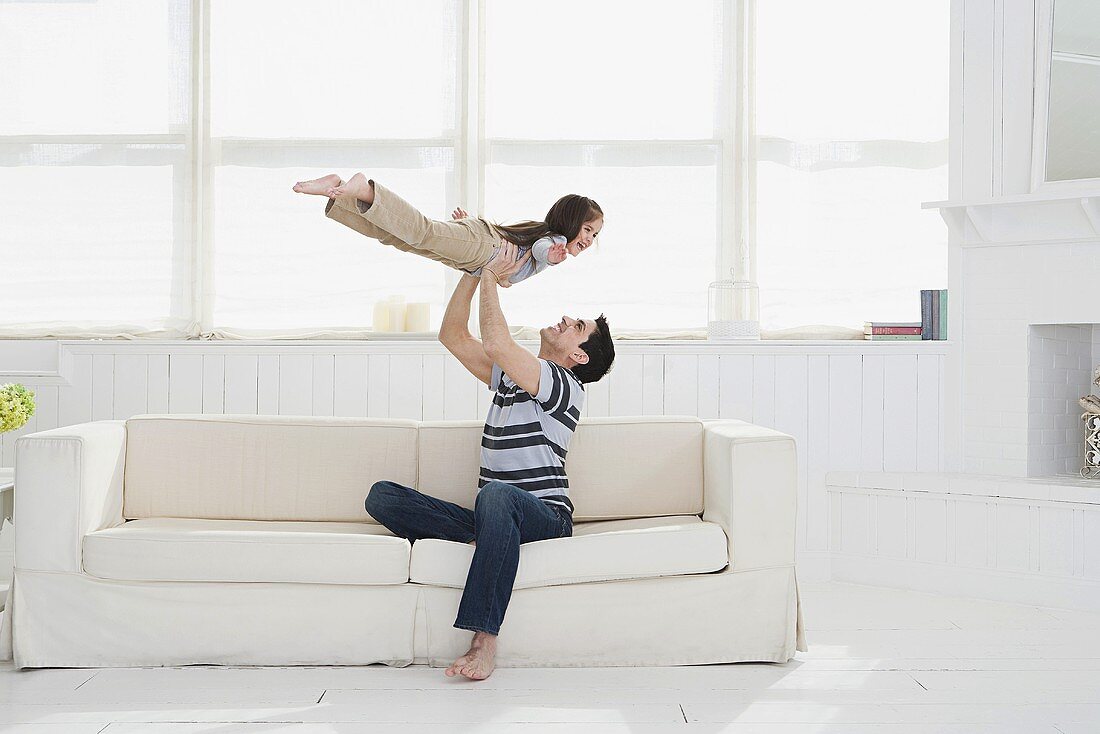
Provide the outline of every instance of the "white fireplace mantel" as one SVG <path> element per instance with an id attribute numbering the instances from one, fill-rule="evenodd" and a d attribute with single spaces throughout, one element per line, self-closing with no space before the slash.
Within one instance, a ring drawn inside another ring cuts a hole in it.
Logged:
<path id="1" fill-rule="evenodd" d="M 1100 243 L 1100 191 L 1085 193 L 1047 192 L 970 201 L 939 201 L 922 203 L 922 209 L 939 209 L 942 217 L 962 247 L 971 247 L 1052 244 Z"/>

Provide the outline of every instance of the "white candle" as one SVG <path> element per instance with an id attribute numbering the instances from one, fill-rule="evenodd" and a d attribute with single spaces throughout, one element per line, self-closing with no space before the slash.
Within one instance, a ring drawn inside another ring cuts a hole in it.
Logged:
<path id="1" fill-rule="evenodd" d="M 404 296 L 390 296 L 388 301 L 389 317 L 388 331 L 393 332 L 401 332 L 405 330 L 405 324 L 406 308 Z"/>
<path id="2" fill-rule="evenodd" d="M 414 302 L 407 305 L 405 317 L 405 331 L 410 332 L 425 332 L 429 330 L 430 314 L 430 307 L 429 303 L 423 302 Z"/>
<path id="3" fill-rule="evenodd" d="M 373 331 L 377 333 L 387 331 L 389 324 L 389 304 L 385 301 L 378 301 L 374 303 L 373 316 Z"/>

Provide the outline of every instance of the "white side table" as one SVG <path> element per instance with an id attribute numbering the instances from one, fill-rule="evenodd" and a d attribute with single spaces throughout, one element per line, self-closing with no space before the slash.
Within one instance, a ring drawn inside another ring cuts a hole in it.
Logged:
<path id="1" fill-rule="evenodd" d="M 4 519 L 11 519 L 13 515 L 14 483 L 14 468 L 0 468 L 0 515 L 0 526 Z M 12 568 L 2 568 L 0 572 L 0 610 L 5 606 L 9 583 L 12 573 Z"/>
<path id="2" fill-rule="evenodd" d="M 14 482 L 14 468 L 8 467 L 9 468 L 0 467 L 0 519 L 6 518 L 10 520 L 13 516 Z"/>

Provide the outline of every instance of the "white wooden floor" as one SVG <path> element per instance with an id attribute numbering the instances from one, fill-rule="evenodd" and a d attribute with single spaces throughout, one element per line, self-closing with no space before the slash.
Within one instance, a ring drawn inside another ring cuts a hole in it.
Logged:
<path id="1" fill-rule="evenodd" d="M 869 734 L 873 732 L 1036 733 L 1090 734 L 1100 731 L 1100 615 L 835 583 L 802 585 L 810 650 L 788 663 L 633 669 L 498 669 L 489 680 L 478 683 L 446 679 L 440 669 L 373 666 L 358 668 L 180 668 L 12 670 L 10 663 L 0 668 L 0 732 L 78 734 L 290 732 L 294 733 L 539 732 L 580 731 L 645 733 L 666 731 Z"/>

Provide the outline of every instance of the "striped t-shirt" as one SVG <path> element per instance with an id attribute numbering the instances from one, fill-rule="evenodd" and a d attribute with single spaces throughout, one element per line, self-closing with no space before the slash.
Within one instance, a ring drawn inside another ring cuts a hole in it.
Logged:
<path id="1" fill-rule="evenodd" d="M 500 481 L 528 491 L 548 504 L 560 506 L 572 514 L 573 506 L 569 499 L 565 462 L 570 440 L 579 420 L 585 394 L 583 384 L 568 370 L 550 361 L 539 359 L 541 370 L 538 394 L 533 397 L 494 364 L 489 389 L 496 391 L 486 419 L 482 441 L 479 489 L 492 480 Z"/>

